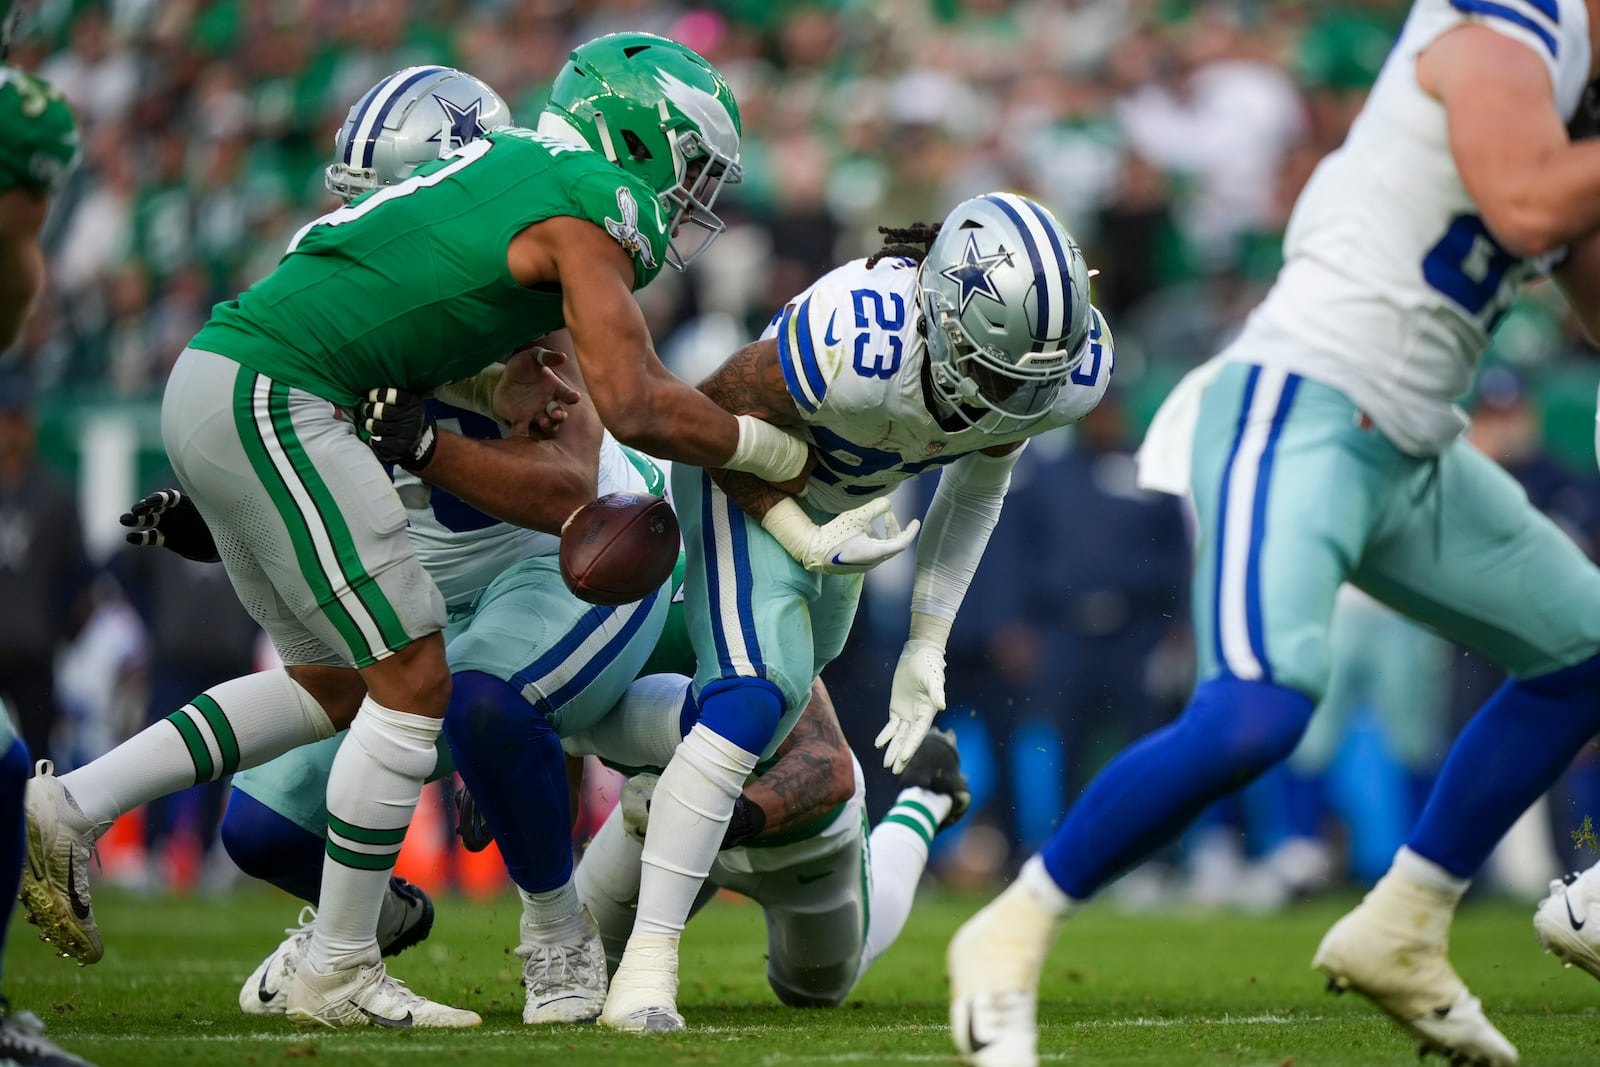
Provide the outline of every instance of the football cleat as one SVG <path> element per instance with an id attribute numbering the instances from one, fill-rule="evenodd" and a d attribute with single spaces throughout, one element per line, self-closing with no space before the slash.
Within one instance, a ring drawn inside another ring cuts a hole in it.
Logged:
<path id="1" fill-rule="evenodd" d="M 242 1012 L 251 1015 L 282 1015 L 286 1010 L 289 988 L 314 929 L 316 911 L 308 905 L 302 908 L 299 917 L 299 926 L 285 929 L 286 938 L 246 979 L 239 992 L 239 1005 Z"/>
<path id="2" fill-rule="evenodd" d="M 585 908 L 580 915 L 584 930 L 577 939 L 560 942 L 546 942 L 539 938 L 534 927 L 526 922 L 521 923 L 522 942 L 514 952 L 524 960 L 523 975 L 526 997 L 523 1018 L 524 1024 L 556 1024 L 594 1021 L 604 1008 L 607 994 L 606 960 L 598 926 Z"/>
<path id="3" fill-rule="evenodd" d="M 457 814 L 457 824 L 456 833 L 460 838 L 463 846 L 467 851 L 476 853 L 484 850 L 494 841 L 494 835 L 476 802 L 467 788 L 463 786 L 456 791 L 454 797 Z"/>
<path id="4" fill-rule="evenodd" d="M 647 772 L 630 777 L 624 786 L 618 803 L 621 808 L 624 831 L 640 843 L 644 841 L 648 827 L 650 809 L 654 790 L 659 782 L 659 775 Z"/>
<path id="5" fill-rule="evenodd" d="M 621 961 L 611 981 L 604 1008 L 598 1020 L 601 1025 L 634 1033 L 677 1032 L 687 1030 L 685 1019 L 677 1012 L 675 1001 L 678 983 L 678 939 L 674 937 L 634 937 L 630 938 Z"/>
<path id="6" fill-rule="evenodd" d="M 297 1024 L 338 1028 L 369 1026 L 399 1029 L 422 1028 L 466 1028 L 479 1026 L 482 1020 L 476 1013 L 428 1000 L 388 974 L 381 960 L 324 975 L 302 958 L 289 983 L 285 1015 Z"/>
<path id="7" fill-rule="evenodd" d="M 0 1064 L 18 1067 L 94 1067 L 89 1062 L 65 1051 L 43 1036 L 44 1027 L 41 1021 L 30 1012 L 11 1013 L 8 1008 L 0 1018 Z"/>
<path id="8" fill-rule="evenodd" d="M 1336 923 L 1324 937 L 1314 956 L 1313 966 L 1329 975 L 1329 991 L 1356 990 L 1393 1018 L 1420 1043 L 1420 1054 L 1438 1051 L 1454 1064 L 1476 1067 L 1512 1067 L 1519 1062 L 1516 1048 L 1485 1018 L 1480 1001 L 1470 993 L 1447 959 L 1448 927 L 1454 910 L 1402 874 L 1392 871 L 1377 884 L 1360 905 Z"/>
<path id="9" fill-rule="evenodd" d="M 971 1067 L 1034 1067 L 1038 1064 L 1036 1010 L 1037 989 L 1043 964 L 1059 920 L 1018 881 L 959 928 L 946 951 L 951 996 L 950 1005 L 951 1032 L 958 1052 Z"/>
<path id="10" fill-rule="evenodd" d="M 387 895 L 380 913 L 376 936 L 383 958 L 392 957 L 424 941 L 430 935 L 435 915 L 434 905 L 426 892 L 402 878 L 391 876 Z"/>
<path id="11" fill-rule="evenodd" d="M 1542 946 L 1561 960 L 1566 967 L 1577 966 L 1600 979 L 1600 872 L 1600 868 L 1591 868 L 1585 872 L 1571 874 L 1550 883 L 1550 894 L 1537 908 L 1534 918 L 1534 928 Z"/>
<path id="12" fill-rule="evenodd" d="M 27 781 L 24 802 L 27 836 L 26 856 L 19 894 L 31 922 L 38 926 L 40 939 L 56 946 L 59 955 L 75 959 L 84 966 L 101 960 L 105 950 L 92 910 L 86 869 L 96 841 L 110 824 L 95 825 L 84 815 L 55 775 L 51 760 L 39 760 L 35 776 Z"/>
<path id="13" fill-rule="evenodd" d="M 967 781 L 960 767 L 960 758 L 954 731 L 931 729 L 911 757 L 899 778 L 900 788 L 916 787 L 949 797 L 952 801 L 950 810 L 939 825 L 939 829 L 948 829 L 968 811 L 972 799 Z"/>

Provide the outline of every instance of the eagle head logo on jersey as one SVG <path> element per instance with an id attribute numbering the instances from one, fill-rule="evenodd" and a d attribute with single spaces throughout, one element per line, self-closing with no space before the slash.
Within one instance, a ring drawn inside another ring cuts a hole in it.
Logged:
<path id="1" fill-rule="evenodd" d="M 619 187 L 616 193 L 621 221 L 606 217 L 604 222 L 607 232 L 632 255 L 637 256 L 648 270 L 656 267 L 655 254 L 638 228 L 638 206 L 630 190 L 625 187 Z"/>

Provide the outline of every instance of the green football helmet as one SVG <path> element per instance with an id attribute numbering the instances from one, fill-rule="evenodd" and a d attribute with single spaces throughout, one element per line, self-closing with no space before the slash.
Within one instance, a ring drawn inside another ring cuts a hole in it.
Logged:
<path id="1" fill-rule="evenodd" d="M 22 0 L 0 0 L 0 61 L 4 60 L 7 56 L 21 16 Z"/>
<path id="2" fill-rule="evenodd" d="M 701 254 L 726 227 L 713 208 L 723 186 L 741 181 L 739 108 L 725 80 L 704 58 L 680 43 L 654 35 L 634 32 L 601 36 L 578 47 L 556 77 L 540 126 L 541 132 L 556 133 L 564 126 L 613 163 L 647 182 L 657 193 L 666 212 L 671 232 L 667 262 L 680 271 Z M 679 232 L 685 223 L 693 224 L 703 234 L 697 246 L 687 250 L 678 245 Z"/>

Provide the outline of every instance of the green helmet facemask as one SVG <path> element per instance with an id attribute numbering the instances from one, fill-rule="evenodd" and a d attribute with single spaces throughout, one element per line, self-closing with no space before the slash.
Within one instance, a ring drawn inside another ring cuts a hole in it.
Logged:
<path id="1" fill-rule="evenodd" d="M 655 189 L 670 223 L 668 263 L 680 271 L 701 254 L 726 227 L 712 209 L 723 186 L 741 181 L 740 152 L 741 125 L 738 107 L 725 80 L 703 57 L 677 42 L 646 33 L 620 33 L 600 37 L 578 47 L 556 77 L 544 115 L 572 128 L 590 147 Z M 678 245 L 683 225 L 692 224 L 702 235 L 691 249 Z"/>

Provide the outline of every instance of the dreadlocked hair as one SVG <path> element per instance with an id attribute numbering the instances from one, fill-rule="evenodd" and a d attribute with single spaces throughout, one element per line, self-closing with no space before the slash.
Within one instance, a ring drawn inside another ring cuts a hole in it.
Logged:
<path id="1" fill-rule="evenodd" d="M 940 230 L 941 223 L 916 222 L 907 227 L 878 227 L 878 232 L 884 236 L 884 245 L 867 259 L 866 266 L 869 270 L 885 257 L 902 257 L 921 264 Z"/>

